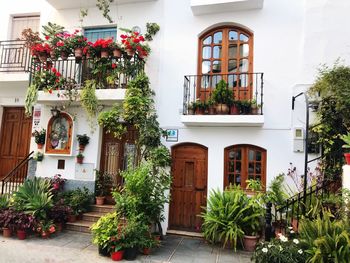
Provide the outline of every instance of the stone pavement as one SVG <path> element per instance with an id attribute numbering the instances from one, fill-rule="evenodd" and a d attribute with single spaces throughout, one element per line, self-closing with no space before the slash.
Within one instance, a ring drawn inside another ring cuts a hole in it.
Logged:
<path id="1" fill-rule="evenodd" d="M 35 237 L 31 237 L 23 241 L 21 241 L 16 238 L 4 238 L 0 235 L 0 263 L 79 263 L 88 263 L 113 262 L 110 258 L 98 256 L 97 247 L 91 243 L 91 235 L 83 233 L 65 231 L 52 238 L 47 240 Z M 161 247 L 154 250 L 150 256 L 139 255 L 134 262 L 139 263 L 143 262 L 156 263 L 245 263 L 250 262 L 251 253 L 239 252 L 235 253 L 231 250 L 226 250 L 206 244 L 204 240 L 200 239 L 186 237 L 174 236 L 169 236 L 165 237 Z"/>

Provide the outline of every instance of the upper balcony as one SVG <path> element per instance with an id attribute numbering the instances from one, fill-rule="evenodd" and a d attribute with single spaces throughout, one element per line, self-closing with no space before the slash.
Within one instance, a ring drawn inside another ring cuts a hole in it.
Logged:
<path id="1" fill-rule="evenodd" d="M 181 117 L 181 122 L 189 126 L 261 126 L 264 124 L 263 105 L 263 73 L 232 73 L 230 74 L 216 74 L 188 75 L 184 77 L 184 89 L 183 114 Z"/>
<path id="2" fill-rule="evenodd" d="M 30 51 L 25 45 L 24 41 L 18 40 L 8 40 L 4 41 L 0 41 L 0 70 L 1 76 L 0 81 L 9 81 L 13 80 L 17 81 L 22 80 L 28 80 L 28 75 L 23 73 L 29 72 L 31 60 L 31 56 Z M 22 74 L 22 79 L 17 75 Z M 4 74 L 6 73 L 18 73 L 16 74 Z"/>
<path id="3" fill-rule="evenodd" d="M 263 6 L 264 0 L 191 0 L 191 8 L 194 15 L 200 15 L 216 13 L 225 12 L 231 12 L 244 10 L 259 9 L 263 8 Z"/>
<path id="4" fill-rule="evenodd" d="M 118 101 L 123 101 L 125 94 L 125 90 L 128 82 L 136 76 L 138 72 L 143 71 L 145 62 L 136 55 L 129 57 L 125 54 L 119 58 L 111 56 L 104 58 L 87 58 L 77 59 L 73 56 L 64 59 L 60 58 L 51 60 L 50 58 L 43 62 L 33 59 L 30 75 L 30 83 L 35 82 L 38 86 L 39 91 L 38 96 L 38 103 L 50 105 L 54 105 L 60 102 L 64 103 L 70 101 L 72 104 L 79 100 L 79 95 L 83 87 L 84 82 L 88 80 L 95 80 L 97 84 L 96 89 L 96 95 L 98 99 L 106 105 L 111 105 Z"/>
<path id="5" fill-rule="evenodd" d="M 58 9 L 65 9 L 80 8 L 82 7 L 82 3 L 81 1 L 61 0 L 45 0 L 55 8 Z M 111 5 L 122 4 L 136 3 L 145 2 L 158 1 L 156 0 L 118 0 L 111 3 Z M 83 6 L 86 7 L 92 7 L 96 6 L 96 0 L 86 0 L 84 1 L 83 2 Z"/>

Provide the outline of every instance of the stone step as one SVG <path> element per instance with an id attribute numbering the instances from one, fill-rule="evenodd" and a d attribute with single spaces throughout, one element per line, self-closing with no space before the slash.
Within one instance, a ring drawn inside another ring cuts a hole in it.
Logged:
<path id="1" fill-rule="evenodd" d="M 93 212 L 106 213 L 114 212 L 115 210 L 115 206 L 113 205 L 91 205 L 91 208 Z"/>
<path id="2" fill-rule="evenodd" d="M 66 229 L 72 231 L 82 232 L 87 233 L 91 233 L 90 230 L 90 228 L 93 223 L 94 222 L 89 221 L 81 220 L 80 221 L 72 222 L 67 222 L 66 225 Z"/>
<path id="3" fill-rule="evenodd" d="M 82 215 L 82 220 L 92 222 L 97 222 L 100 217 L 106 214 L 107 213 L 95 212 L 87 212 Z"/>

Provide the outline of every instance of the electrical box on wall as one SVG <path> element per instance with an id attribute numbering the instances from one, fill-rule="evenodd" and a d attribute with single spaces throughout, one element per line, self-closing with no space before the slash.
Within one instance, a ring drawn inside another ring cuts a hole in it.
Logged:
<path id="1" fill-rule="evenodd" d="M 295 127 L 293 130 L 293 148 L 294 152 L 304 152 L 304 129 L 299 127 Z"/>

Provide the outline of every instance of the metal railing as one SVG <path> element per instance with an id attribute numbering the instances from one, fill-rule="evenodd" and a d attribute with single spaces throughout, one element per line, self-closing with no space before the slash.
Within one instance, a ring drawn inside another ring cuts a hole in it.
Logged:
<path id="1" fill-rule="evenodd" d="M 32 159 L 33 159 L 32 154 L 33 156 L 34 151 L 30 153 L 11 171 L 1 180 L 1 195 L 5 194 L 10 194 L 18 189 L 19 186 L 23 184 L 23 183 L 27 177 L 28 162 Z"/>
<path id="2" fill-rule="evenodd" d="M 28 72 L 30 68 L 31 60 L 31 54 L 29 49 L 25 45 L 25 41 L 21 40 L 8 40 L 6 41 L 0 41 L 0 72 Z"/>
<path id="3" fill-rule="evenodd" d="M 288 227 L 292 227 L 295 232 L 297 232 L 299 225 L 299 221 L 303 216 L 307 217 L 311 216 L 310 211 L 318 208 L 316 203 L 327 197 L 332 193 L 336 192 L 340 186 L 338 182 L 334 181 L 324 181 L 318 185 L 314 185 L 309 187 L 306 192 L 306 196 L 304 196 L 304 192 L 301 192 L 287 199 L 283 205 L 278 207 L 272 207 L 272 203 L 268 203 L 266 209 L 266 224 L 265 239 L 270 240 L 274 235 L 271 230 L 276 230 L 278 227 L 278 232 L 283 234 L 287 233 Z"/>
<path id="4" fill-rule="evenodd" d="M 233 114 L 263 114 L 263 73 L 231 73 L 229 74 L 214 74 L 188 75 L 184 76 L 184 88 L 183 111 L 184 116 L 194 114 L 191 110 L 191 105 L 192 105 L 199 101 L 204 105 L 208 105 L 212 104 L 212 95 L 218 83 L 223 79 L 226 83 L 226 88 L 231 90 L 233 95 L 232 100 L 234 105 L 238 106 L 238 112 Z M 256 112 L 247 111 L 246 107 L 255 108 Z M 204 113 L 208 113 L 208 111 L 204 111 Z"/>
<path id="5" fill-rule="evenodd" d="M 73 56 L 68 57 L 65 61 L 60 58 L 54 60 L 48 59 L 47 62 L 41 62 L 36 59 L 33 59 L 31 68 L 30 81 L 32 83 L 40 73 L 47 72 L 52 73 L 53 70 L 59 72 L 61 76 L 65 80 L 63 84 L 58 87 L 58 89 L 63 90 L 67 88 L 68 84 L 74 84 L 76 88 L 80 89 L 85 80 L 97 80 L 98 86 L 97 88 L 126 88 L 127 83 L 131 80 L 136 77 L 138 73 L 143 71 L 145 62 L 141 60 L 136 55 L 131 58 L 120 57 L 122 58 L 104 58 L 100 59 L 92 58 L 85 58 L 78 60 Z M 110 65 L 115 64 L 114 66 L 119 68 L 118 73 L 113 73 L 114 77 L 113 82 L 107 80 L 112 74 L 113 69 Z M 49 86 L 47 83 L 41 86 Z M 38 88 L 42 90 L 42 87 Z"/>

